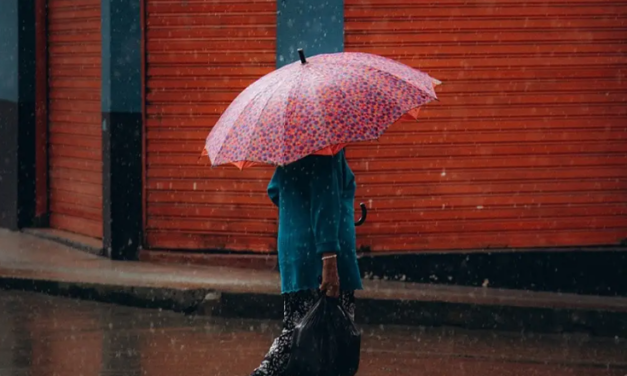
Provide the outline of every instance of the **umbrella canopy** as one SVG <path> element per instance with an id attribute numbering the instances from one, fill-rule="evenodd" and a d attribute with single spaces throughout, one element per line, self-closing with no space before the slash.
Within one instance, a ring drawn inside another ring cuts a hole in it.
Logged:
<path id="1" fill-rule="evenodd" d="M 283 67 L 263 77 L 244 90 L 231 104 L 219 119 L 206 140 L 205 151 L 214 166 L 231 163 L 243 168 L 258 164 L 286 165 L 311 154 L 335 154 L 348 143 L 378 139 L 388 127 L 406 114 L 416 116 L 419 107 L 437 98 L 433 87 L 441 82 L 426 74 L 396 61 L 375 55 L 362 53 L 337 53 L 314 56 L 306 61 L 301 53 L 301 61 Z"/>

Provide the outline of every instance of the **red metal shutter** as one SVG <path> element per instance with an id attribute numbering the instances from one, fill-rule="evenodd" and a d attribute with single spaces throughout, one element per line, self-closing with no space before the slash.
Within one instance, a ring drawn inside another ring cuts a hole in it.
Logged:
<path id="1" fill-rule="evenodd" d="M 49 80 L 49 135 L 50 227 L 81 234 L 96 238 L 102 238 L 102 176 L 101 85 L 101 5 L 99 0 L 48 0 Z"/>
<path id="2" fill-rule="evenodd" d="M 169 2 L 146 0 L 147 100 L 146 121 L 146 245 L 153 249 L 215 249 L 257 251 L 271 251 L 276 249 L 276 214 L 264 191 L 273 170 L 269 168 L 253 168 L 241 172 L 232 167 L 210 169 L 207 159 L 198 160 L 208 132 L 231 101 L 247 86 L 263 75 L 272 71 L 275 65 L 276 1 L 219 1 Z"/>
<path id="3" fill-rule="evenodd" d="M 627 1 L 523 1 L 507 0 L 462 2 L 455 0 L 424 2 L 412 0 L 346 0 L 346 50 L 381 54 L 422 69 L 445 82 L 439 89 L 441 102 L 425 106 L 417 123 L 403 122 L 392 127 L 378 143 L 350 147 L 348 153 L 360 183 L 359 193 L 373 208 L 368 224 L 359 230 L 359 243 L 378 251 L 392 251 L 614 245 L 627 236 L 627 85 L 626 74 Z"/>

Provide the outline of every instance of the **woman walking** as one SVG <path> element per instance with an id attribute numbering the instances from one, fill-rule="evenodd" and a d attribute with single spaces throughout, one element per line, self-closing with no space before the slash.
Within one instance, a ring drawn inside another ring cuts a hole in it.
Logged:
<path id="1" fill-rule="evenodd" d="M 292 333 L 296 325 L 313 306 L 322 294 L 338 298 L 343 308 L 353 317 L 355 308 L 354 291 L 363 288 L 356 256 L 354 213 L 355 178 L 342 151 L 333 156 L 311 155 L 286 166 L 277 168 L 268 187 L 268 196 L 279 209 L 278 255 L 284 306 L 283 331 L 275 340 L 260 366 L 250 376 L 274 376 L 283 375 L 289 359 Z"/>
<path id="2" fill-rule="evenodd" d="M 279 165 L 268 187 L 269 198 L 279 207 L 279 226 L 278 249 L 284 307 L 283 332 L 274 342 L 262 363 L 251 375 L 282 376 L 289 359 L 292 335 L 295 326 L 310 309 L 322 293 L 339 298 L 341 305 L 350 315 L 354 316 L 354 291 L 362 287 L 356 255 L 354 212 L 355 180 L 346 160 L 344 151 L 336 152 L 342 145 L 379 139 L 388 127 L 406 115 L 415 119 L 421 106 L 437 99 L 434 88 L 440 82 L 426 74 L 394 60 L 366 53 L 347 52 L 317 55 L 308 60 L 300 48 L 300 62 L 294 62 L 264 76 L 248 87 L 229 105 L 209 134 L 204 151 L 209 157 L 213 166 L 231 163 L 242 169 L 261 164 Z"/>

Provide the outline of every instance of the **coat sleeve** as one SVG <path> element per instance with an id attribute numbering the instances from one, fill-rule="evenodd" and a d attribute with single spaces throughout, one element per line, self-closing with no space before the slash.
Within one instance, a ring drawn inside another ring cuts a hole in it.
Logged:
<path id="1" fill-rule="evenodd" d="M 278 169 L 276 170 L 267 188 L 267 192 L 270 199 L 273 203 L 274 205 L 278 207 L 279 206 L 280 194 L 279 173 Z"/>
<path id="2" fill-rule="evenodd" d="M 341 192 L 340 188 L 341 176 L 341 172 L 335 162 L 335 158 L 327 156 L 317 156 L 312 170 L 310 174 L 310 204 L 312 229 L 314 234 L 316 249 L 317 253 L 328 253 L 332 252 L 339 253 L 341 249 L 339 239 L 339 233 L 341 217 Z"/>

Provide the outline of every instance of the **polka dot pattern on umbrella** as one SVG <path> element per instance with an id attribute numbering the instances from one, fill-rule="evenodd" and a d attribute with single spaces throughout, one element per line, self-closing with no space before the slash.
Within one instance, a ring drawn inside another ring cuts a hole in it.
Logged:
<path id="1" fill-rule="evenodd" d="M 259 164 L 285 165 L 312 154 L 337 150 L 345 144 L 378 139 L 388 127 L 406 114 L 415 115 L 419 107 L 437 98 L 433 87 L 440 82 L 422 72 L 390 59 L 366 53 L 337 53 L 314 56 L 304 65 L 299 61 L 281 68 L 263 77 L 244 90 L 231 104 L 218 121 L 207 138 L 205 149 L 213 165 L 233 163 L 241 167 Z"/>

